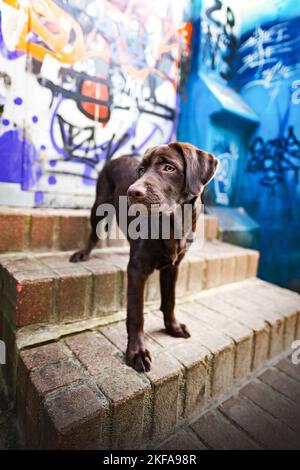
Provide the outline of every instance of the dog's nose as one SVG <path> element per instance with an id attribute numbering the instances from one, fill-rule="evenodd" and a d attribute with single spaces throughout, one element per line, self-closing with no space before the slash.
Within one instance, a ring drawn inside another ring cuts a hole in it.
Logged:
<path id="1" fill-rule="evenodd" d="M 128 197 L 135 200 L 138 199 L 140 200 L 144 198 L 146 194 L 144 188 L 140 186 L 136 186 L 138 187 L 130 187 L 127 192 Z"/>

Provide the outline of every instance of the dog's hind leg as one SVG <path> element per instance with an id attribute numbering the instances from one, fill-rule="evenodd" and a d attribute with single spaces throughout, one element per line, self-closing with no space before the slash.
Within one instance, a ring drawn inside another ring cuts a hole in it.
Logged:
<path id="1" fill-rule="evenodd" d="M 104 168 L 99 177 L 97 185 L 97 196 L 93 206 L 91 210 L 90 221 L 91 227 L 91 231 L 88 239 L 84 247 L 78 251 L 72 254 L 69 260 L 70 262 L 74 262 L 87 261 L 91 252 L 96 246 L 99 239 L 97 232 L 97 228 L 102 219 L 106 217 L 105 215 L 101 216 L 97 215 L 97 211 L 98 207 L 102 204 L 107 204 L 112 203 L 112 189 Z"/>

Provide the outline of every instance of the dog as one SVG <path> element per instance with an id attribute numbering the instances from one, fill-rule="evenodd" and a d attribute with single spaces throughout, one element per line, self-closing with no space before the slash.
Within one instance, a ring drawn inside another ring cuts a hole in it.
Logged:
<path id="1" fill-rule="evenodd" d="M 115 207 L 118 224 L 120 219 L 119 196 L 126 196 L 127 209 L 142 204 L 149 211 L 152 206 L 161 207 L 165 216 L 170 217 L 171 234 L 168 240 L 161 237 L 157 239 L 133 239 L 126 233 L 130 246 L 130 255 L 127 271 L 128 284 L 127 293 L 127 324 L 128 341 L 126 355 L 127 364 L 140 372 L 150 371 L 152 361 L 150 353 L 145 347 L 143 310 L 145 283 L 150 274 L 156 269 L 160 270 L 161 308 L 163 315 L 166 333 L 173 336 L 188 338 L 190 334 L 186 325 L 177 322 L 174 311 L 175 303 L 175 289 L 179 265 L 186 253 L 189 234 L 183 231 L 180 238 L 174 237 L 174 206 L 183 207 L 190 203 L 193 215 L 192 232 L 195 230 L 195 211 L 201 201 L 200 196 L 204 188 L 214 176 L 219 162 L 215 156 L 188 143 L 173 142 L 148 149 L 141 160 L 131 156 L 124 156 L 109 161 L 100 172 L 96 189 L 96 199 L 91 211 L 91 233 L 85 247 L 71 255 L 70 262 L 86 261 L 98 240 L 97 227 L 102 217 L 97 215 L 97 208 L 102 204 L 111 204 Z"/>

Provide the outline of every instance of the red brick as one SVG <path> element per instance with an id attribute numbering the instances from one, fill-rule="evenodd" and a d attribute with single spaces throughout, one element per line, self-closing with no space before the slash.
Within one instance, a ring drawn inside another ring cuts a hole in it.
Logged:
<path id="1" fill-rule="evenodd" d="M 199 345 L 196 345 L 188 341 L 187 342 L 174 345 L 168 348 L 168 352 L 174 356 L 184 367 L 185 386 L 184 393 L 184 402 L 183 413 L 186 418 L 198 411 L 208 402 L 211 392 L 210 386 L 212 378 L 211 374 L 212 370 L 212 356 L 207 349 Z"/>
<path id="2" fill-rule="evenodd" d="M 192 293 L 194 293 L 203 289 L 204 288 L 205 278 L 205 263 L 203 258 L 199 256 L 197 257 L 195 256 L 189 260 L 188 265 L 189 269 L 188 276 L 188 288 L 187 290 Z"/>
<path id="3" fill-rule="evenodd" d="M 66 358 L 64 351 L 58 343 L 51 343 L 46 345 L 33 348 L 22 351 L 19 356 L 18 368 L 17 391 L 17 412 L 21 422 L 25 422 L 25 411 L 28 380 L 29 374 L 34 368 L 46 365 L 46 364 Z"/>
<path id="4" fill-rule="evenodd" d="M 236 254 L 235 259 L 236 266 L 235 275 L 235 281 L 241 281 L 247 278 L 248 272 L 248 255 L 244 253 L 239 253 L 241 254 Z"/>
<path id="5" fill-rule="evenodd" d="M 80 379 L 81 378 L 81 374 L 77 367 L 73 363 L 69 361 L 60 361 L 60 362 L 48 364 L 42 367 L 38 368 L 34 370 L 30 373 L 30 381 L 32 386 L 40 397 L 44 397 L 47 393 L 63 386 L 67 385 Z M 27 401 L 30 402 L 30 399 Z M 27 404 L 30 406 L 30 403 Z"/>
<path id="6" fill-rule="evenodd" d="M 30 371 L 34 368 L 39 367 L 45 365 L 50 362 L 55 361 L 67 358 L 60 344 L 56 343 L 51 343 L 45 345 L 25 350 L 20 353 L 20 358 L 23 363 L 28 371 Z"/>
<path id="7" fill-rule="evenodd" d="M 69 215 L 71 216 L 61 216 L 59 220 L 59 248 L 64 251 L 65 250 L 72 250 L 80 248 L 82 244 L 85 240 L 83 241 L 82 237 L 83 233 L 82 221 L 80 217 Z"/>
<path id="8" fill-rule="evenodd" d="M 23 289 L 18 298 L 18 304 L 16 308 L 16 326 L 21 326 L 30 325 L 35 323 L 46 322 L 51 319 L 52 309 L 52 280 L 43 280 L 43 281 L 31 283 L 27 283 L 23 285 Z"/>
<path id="9" fill-rule="evenodd" d="M 199 344 L 209 350 L 214 355 L 213 362 L 212 388 L 211 391 L 213 396 L 216 396 L 228 389 L 232 385 L 234 376 L 234 344 L 232 340 L 209 326 L 202 323 L 192 315 L 185 313 L 194 311 L 199 313 L 199 304 L 184 304 L 178 308 L 178 312 L 177 317 L 179 322 L 186 323 L 192 333 L 192 338 L 188 340 L 196 345 Z"/>
<path id="10" fill-rule="evenodd" d="M 91 375 L 95 375 L 112 368 L 120 366 L 121 362 L 116 350 L 113 347 L 104 337 L 90 332 L 87 332 L 65 338 L 65 342 Z"/>
<path id="11" fill-rule="evenodd" d="M 49 321 L 52 317 L 53 305 L 52 299 L 53 279 L 56 275 L 38 260 L 25 255 L 21 255 L 17 258 L 13 257 L 2 262 L 5 269 L 4 276 L 4 285 L 5 295 L 1 299 L 1 303 L 7 298 L 7 304 L 13 319 L 18 327 L 36 323 Z"/>
<path id="12" fill-rule="evenodd" d="M 199 303 L 199 310 L 197 317 L 201 321 L 212 327 L 217 331 L 221 332 L 230 338 L 234 341 L 236 350 L 235 357 L 235 367 L 234 374 L 236 379 L 240 379 L 246 377 L 249 373 L 251 368 L 252 352 L 253 334 L 252 330 L 242 325 L 235 321 L 233 321 L 221 313 L 222 309 L 217 311 L 210 309 Z M 193 308 L 191 313 L 195 315 L 195 311 Z"/>
<path id="13" fill-rule="evenodd" d="M 206 215 L 204 216 L 205 228 L 205 233 L 206 239 L 211 240 L 217 238 L 218 228 L 218 219 L 215 217 Z"/>
<path id="14" fill-rule="evenodd" d="M 0 213 L 0 252 L 13 251 L 22 251 L 24 247 L 25 218 L 25 215 L 21 213 L 13 213 L 11 214 L 3 212 L 5 213 Z"/>
<path id="15" fill-rule="evenodd" d="M 51 250 L 53 247 L 54 225 L 54 217 L 49 216 L 48 214 L 44 215 L 39 215 L 33 214 L 31 218 L 29 246 L 31 250 Z"/>
<path id="16" fill-rule="evenodd" d="M 25 421 L 25 430 L 29 428 L 33 440 L 35 436 L 39 437 L 40 413 L 40 409 L 42 400 L 46 395 L 48 393 L 76 381 L 80 379 L 81 375 L 77 368 L 71 362 L 60 362 L 47 365 L 41 368 L 36 369 L 30 373 L 26 402 Z"/>
<path id="17" fill-rule="evenodd" d="M 54 272 L 57 278 L 58 289 L 56 306 L 59 319 L 61 321 L 80 319 L 86 318 L 90 314 L 91 278 L 91 274 L 80 264 L 69 263 L 69 255 L 52 255 L 38 258 Z"/>
<path id="18" fill-rule="evenodd" d="M 119 268 L 106 261 L 99 258 L 92 258 L 85 264 L 85 268 L 92 273 L 93 277 L 92 309 L 93 315 L 99 316 L 112 313 L 120 308 L 121 304 L 122 278 L 122 273 Z"/>
<path id="19" fill-rule="evenodd" d="M 115 323 L 100 328 L 99 331 L 107 338 L 121 351 L 125 354 L 127 346 L 127 333 L 126 326 L 125 322 L 121 321 L 116 323 Z"/>
<path id="20" fill-rule="evenodd" d="M 259 259 L 259 252 L 257 251 L 252 250 L 248 255 L 248 272 L 247 276 L 250 277 L 248 278 L 255 277 L 257 274 Z"/>
<path id="21" fill-rule="evenodd" d="M 76 450 L 93 449 L 106 449 L 107 443 L 104 435 L 107 410 L 107 403 L 104 397 L 94 391 L 86 384 L 65 389 L 52 397 L 47 397 L 45 401 L 44 412 L 44 418 L 42 421 L 42 448 L 47 449 L 72 449 Z"/>
<path id="22" fill-rule="evenodd" d="M 253 330 L 254 334 L 254 338 L 251 369 L 255 370 L 263 365 L 268 358 L 270 329 L 265 321 L 253 314 L 253 311 L 245 310 L 229 303 L 230 301 L 234 302 L 235 298 L 235 288 L 231 292 L 226 292 L 227 303 L 224 298 L 224 293 L 218 293 L 220 294 L 201 296 L 200 302 L 207 307 L 218 312 L 222 312 L 222 315 L 231 320 L 236 321 L 242 325 Z"/>
<path id="23" fill-rule="evenodd" d="M 113 449 L 133 449 L 140 448 L 143 444 L 145 439 L 148 440 L 149 436 L 149 432 L 150 418 L 149 414 L 150 408 L 150 399 L 151 389 L 150 384 L 143 375 L 137 373 L 132 369 L 126 366 L 115 368 L 100 376 L 97 380 L 98 385 L 102 391 L 112 404 L 112 438 L 111 445 Z"/>
<path id="24" fill-rule="evenodd" d="M 153 390 L 153 407 L 152 430 L 151 436 L 153 440 L 162 439 L 172 431 L 176 424 L 178 415 L 183 407 L 183 397 L 180 393 L 180 388 L 182 380 L 182 366 L 169 354 L 165 351 L 157 349 L 151 352 L 152 360 L 152 366 L 150 371 L 146 374 L 152 384 Z"/>

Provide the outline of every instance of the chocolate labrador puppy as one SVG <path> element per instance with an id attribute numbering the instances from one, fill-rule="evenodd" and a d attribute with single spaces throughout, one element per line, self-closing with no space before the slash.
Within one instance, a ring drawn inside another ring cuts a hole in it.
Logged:
<path id="1" fill-rule="evenodd" d="M 97 215 L 97 208 L 102 204 L 110 203 L 115 207 L 118 224 L 120 217 L 119 196 L 126 196 L 127 205 L 126 210 L 137 204 L 143 204 L 149 212 L 152 206 L 161 207 L 165 217 L 170 217 L 171 230 L 169 240 L 159 236 L 157 239 L 145 238 L 133 239 L 126 233 L 130 246 L 130 256 L 127 271 L 128 280 L 127 297 L 127 322 L 128 342 L 126 356 L 127 364 L 139 371 L 149 371 L 151 367 L 151 355 L 145 347 L 143 324 L 144 289 L 147 278 L 156 269 L 160 270 L 161 310 L 163 314 L 166 333 L 176 337 L 188 338 L 190 334 L 186 326 L 177 322 L 174 314 L 175 300 L 175 288 L 179 265 L 186 252 L 189 234 L 183 230 L 180 237 L 174 237 L 174 226 L 175 222 L 173 208 L 177 206 L 182 207 L 187 204 L 192 205 L 193 216 L 200 201 L 200 196 L 205 186 L 213 178 L 219 162 L 214 156 L 187 143 L 174 142 L 167 145 L 161 145 L 148 150 L 141 160 L 127 156 L 112 160 L 105 165 L 98 178 L 95 202 L 91 211 L 91 233 L 85 247 L 71 256 L 70 262 L 86 261 L 98 241 L 97 227 L 102 217 Z M 193 217 L 193 231 L 195 218 Z"/>

